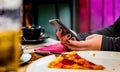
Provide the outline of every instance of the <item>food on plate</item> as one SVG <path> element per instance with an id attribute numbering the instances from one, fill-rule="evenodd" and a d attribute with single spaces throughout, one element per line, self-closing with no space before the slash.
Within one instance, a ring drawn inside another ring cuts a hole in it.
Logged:
<path id="1" fill-rule="evenodd" d="M 101 65 L 96 64 L 87 60 L 86 59 L 79 56 L 76 51 L 71 51 L 70 53 L 66 54 L 62 54 L 57 57 L 47 65 L 49 66 L 47 67 L 52 68 L 56 68 L 69 69 L 86 69 L 97 70 L 101 70 L 105 69 L 105 67 Z"/>

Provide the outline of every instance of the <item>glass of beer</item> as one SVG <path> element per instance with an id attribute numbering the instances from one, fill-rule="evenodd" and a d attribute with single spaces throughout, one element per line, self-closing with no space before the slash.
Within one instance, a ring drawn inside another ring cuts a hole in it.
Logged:
<path id="1" fill-rule="evenodd" d="M 16 1 L 16 3 L 14 2 L 12 3 L 11 0 L 4 0 L 0 2 L 3 2 L 2 6 L 0 8 L 0 72 L 17 72 L 20 60 L 19 61 L 20 57 L 20 32 L 21 28 L 20 13 L 20 8 L 21 4 L 20 0 L 13 0 L 12 1 Z M 17 1 L 19 2 L 18 4 Z"/>

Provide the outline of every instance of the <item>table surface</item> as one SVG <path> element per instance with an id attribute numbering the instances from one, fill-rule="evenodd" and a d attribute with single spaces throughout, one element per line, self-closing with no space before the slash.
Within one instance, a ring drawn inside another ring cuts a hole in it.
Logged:
<path id="1" fill-rule="evenodd" d="M 44 57 L 44 56 L 36 54 L 35 52 L 34 54 L 34 49 L 37 48 L 38 48 L 50 45 L 55 44 L 60 42 L 51 38 L 49 38 L 44 41 L 44 42 L 36 44 L 25 44 L 22 46 L 24 53 L 28 53 L 32 55 L 32 56 L 31 60 L 27 63 L 23 65 L 20 66 L 18 70 L 18 72 L 26 72 L 26 70 L 29 65 L 30 64 L 34 61 L 40 58 Z"/>

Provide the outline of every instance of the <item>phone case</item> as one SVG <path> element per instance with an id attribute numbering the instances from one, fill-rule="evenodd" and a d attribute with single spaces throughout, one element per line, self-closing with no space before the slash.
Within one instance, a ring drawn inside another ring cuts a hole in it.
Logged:
<path id="1" fill-rule="evenodd" d="M 49 20 L 49 23 L 55 27 L 56 29 L 60 29 L 60 27 L 63 31 L 62 35 L 63 33 L 63 35 L 66 34 L 71 34 L 71 39 L 73 37 L 77 38 L 75 39 L 79 41 L 83 39 L 81 38 L 79 38 L 72 30 L 68 28 L 58 19 L 51 19 L 53 20 Z"/>

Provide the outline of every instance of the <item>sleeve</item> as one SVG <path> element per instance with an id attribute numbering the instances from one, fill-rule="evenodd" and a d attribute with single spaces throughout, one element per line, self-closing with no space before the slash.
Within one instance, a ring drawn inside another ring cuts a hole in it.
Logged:
<path id="1" fill-rule="evenodd" d="M 92 34 L 99 34 L 110 37 L 119 37 L 120 35 L 120 17 L 119 17 L 116 22 L 112 25 L 108 27 L 100 29 L 100 30 L 93 31 L 85 33 L 78 33 L 78 37 L 83 39 L 84 41 L 86 37 Z"/>
<path id="2" fill-rule="evenodd" d="M 108 51 L 120 51 L 120 16 L 117 21 L 112 25 L 106 28 L 103 28 L 103 29 L 92 32 L 89 32 L 81 34 L 79 32 L 78 36 L 84 40 L 85 40 L 86 37 L 92 34 L 99 34 L 103 35 L 102 41 L 101 50 Z"/>
<path id="3" fill-rule="evenodd" d="M 109 37 L 103 36 L 102 44 L 101 49 L 101 50 L 106 51 L 120 51 L 120 37 Z"/>

